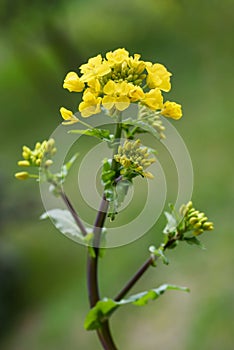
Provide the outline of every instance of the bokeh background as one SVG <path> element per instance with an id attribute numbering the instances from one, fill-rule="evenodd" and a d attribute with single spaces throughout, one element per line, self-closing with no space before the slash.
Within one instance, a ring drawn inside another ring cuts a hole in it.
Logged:
<path id="1" fill-rule="evenodd" d="M 233 178 L 233 135 L 234 129 L 233 106 L 234 48 L 233 44 L 234 26 L 234 2 L 230 0 L 118 0 L 35 1 L 19 0 L 14 1 L 0 0 L 0 73 L 1 77 L 0 92 L 1 119 L 0 180 L 0 349 L 5 350 L 46 350 L 101 349 L 94 334 L 83 330 L 83 322 L 88 306 L 86 295 L 85 272 L 86 253 L 84 248 L 63 237 L 50 223 L 37 220 L 43 209 L 37 184 L 28 181 L 19 183 L 13 177 L 23 144 L 33 145 L 35 141 L 47 138 L 60 122 L 59 107 L 63 105 L 75 110 L 78 96 L 62 89 L 62 81 L 67 71 L 74 70 L 91 56 L 123 46 L 132 53 L 141 53 L 144 60 L 162 62 L 173 74 L 173 89 L 169 96 L 183 105 L 184 115 L 180 122 L 174 124 L 186 143 L 193 162 L 195 178 L 193 200 L 197 207 L 206 212 L 215 223 L 215 231 L 204 235 L 202 239 L 207 248 L 205 251 L 182 245 L 175 251 L 169 253 L 170 265 L 150 270 L 133 290 L 138 291 L 167 282 L 190 286 L 191 293 L 168 292 L 161 299 L 143 308 L 130 306 L 118 311 L 111 322 L 119 349 L 149 349 L 163 348 L 169 350 L 232 350 L 234 342 L 234 300 L 233 267 L 234 263 L 233 206 L 234 185 Z M 146 257 L 149 244 L 160 241 L 164 220 L 163 216 L 154 228 L 141 239 L 127 246 L 108 250 L 104 260 L 100 262 L 102 292 L 110 296 L 115 294 Z"/>

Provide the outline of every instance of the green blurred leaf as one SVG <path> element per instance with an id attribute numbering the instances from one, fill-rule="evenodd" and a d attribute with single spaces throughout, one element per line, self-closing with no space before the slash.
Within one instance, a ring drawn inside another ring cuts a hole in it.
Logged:
<path id="1" fill-rule="evenodd" d="M 73 217 L 69 211 L 65 209 L 51 209 L 53 210 L 48 210 L 48 211 L 41 215 L 40 219 L 45 219 L 49 218 L 51 219 L 58 230 L 67 237 L 71 239 L 76 242 L 80 242 L 82 241 L 87 244 L 91 241 L 92 235 L 92 230 L 88 228 L 87 231 L 90 233 L 85 237 L 83 236 L 76 223 Z"/>
<path id="2" fill-rule="evenodd" d="M 141 306 L 145 305 L 151 300 L 155 300 L 167 290 L 173 290 L 184 291 L 188 292 L 190 290 L 186 287 L 182 287 L 174 285 L 164 284 L 158 288 L 147 291 L 133 295 L 126 299 L 122 299 L 121 301 L 115 301 L 109 298 L 105 298 L 102 300 L 98 301 L 96 305 L 90 310 L 86 318 L 84 325 L 86 330 L 93 330 L 99 328 L 104 321 L 108 319 L 111 315 L 118 307 L 123 305 L 130 304 Z"/>
<path id="3" fill-rule="evenodd" d="M 191 237 L 183 237 L 183 240 L 187 242 L 186 243 L 190 244 L 191 245 L 196 245 L 200 247 L 201 249 L 205 249 L 205 247 L 197 237 L 193 236 Z"/>
<path id="4" fill-rule="evenodd" d="M 108 319 L 114 310 L 119 306 L 118 303 L 111 299 L 105 298 L 105 299 L 98 301 L 96 305 L 90 310 L 86 317 L 85 321 L 84 326 L 86 330 L 94 330 L 98 328 L 100 328 L 102 322 L 103 322 Z"/>
<path id="5" fill-rule="evenodd" d="M 165 215 L 167 220 L 167 223 L 163 231 L 164 234 L 168 234 L 176 231 L 177 226 L 177 222 L 173 214 L 172 214 L 168 212 L 164 212 Z"/>
<path id="6" fill-rule="evenodd" d="M 150 252 L 159 258 L 161 258 L 164 264 L 168 265 L 169 264 L 169 260 L 168 259 L 165 255 L 163 250 L 163 246 L 158 248 L 158 250 L 156 247 L 152 246 L 150 246 L 149 249 Z"/>

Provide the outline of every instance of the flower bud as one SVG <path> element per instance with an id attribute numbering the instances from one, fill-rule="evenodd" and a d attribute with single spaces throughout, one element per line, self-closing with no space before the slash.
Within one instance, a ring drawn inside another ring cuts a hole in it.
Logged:
<path id="1" fill-rule="evenodd" d="M 21 180 L 25 180 L 29 178 L 29 173 L 27 172 L 19 172 L 15 174 L 15 178 Z"/>
<path id="2" fill-rule="evenodd" d="M 26 166 L 26 167 L 30 166 L 30 162 L 27 160 L 21 160 L 23 161 L 18 161 L 17 165 L 18 164 L 20 166 Z"/>
<path id="3" fill-rule="evenodd" d="M 49 160 L 46 160 L 45 165 L 45 167 L 48 167 L 53 164 L 53 161 L 51 159 L 47 159 Z"/>

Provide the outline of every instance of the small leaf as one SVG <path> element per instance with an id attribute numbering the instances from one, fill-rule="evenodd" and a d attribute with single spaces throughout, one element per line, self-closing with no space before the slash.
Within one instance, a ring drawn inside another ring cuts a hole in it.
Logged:
<path id="1" fill-rule="evenodd" d="M 176 231 L 177 226 L 177 222 L 175 218 L 172 214 L 168 212 L 164 212 L 165 215 L 167 220 L 167 224 L 164 229 L 163 232 L 164 234 L 168 234 Z"/>
<path id="2" fill-rule="evenodd" d="M 78 227 L 74 219 L 71 214 L 68 210 L 58 209 L 51 209 L 53 210 L 48 210 L 48 211 L 41 215 L 40 219 L 44 219 L 51 218 L 54 223 L 54 224 L 59 231 L 66 236 L 76 242 L 86 241 L 85 240 L 85 239 Z"/>
<path id="3" fill-rule="evenodd" d="M 184 291 L 188 292 L 190 290 L 186 287 L 182 287 L 174 285 L 164 284 L 158 288 L 147 291 L 130 296 L 127 300 L 124 300 L 124 303 L 131 303 L 135 305 L 142 306 L 148 303 L 148 301 L 152 300 L 156 300 L 159 296 L 165 293 L 165 291 L 169 290 L 173 290 Z"/>
<path id="4" fill-rule="evenodd" d="M 84 326 L 86 330 L 93 330 L 99 328 L 100 328 L 102 322 L 103 322 L 108 319 L 108 318 L 114 310 L 118 307 L 118 303 L 111 299 L 105 298 L 105 299 L 98 301 L 96 305 L 90 310 L 86 317 L 85 321 Z"/>
<path id="5" fill-rule="evenodd" d="M 189 291 L 189 289 L 185 287 L 180 287 L 180 286 L 164 284 L 158 288 L 147 291 L 133 295 L 126 299 L 123 299 L 119 301 L 114 301 L 113 299 L 105 298 L 97 302 L 97 303 L 89 312 L 86 317 L 84 325 L 86 330 L 93 330 L 99 328 L 104 321 L 108 319 L 115 310 L 122 305 L 131 304 L 139 306 L 142 306 L 148 303 L 148 301 L 157 299 L 161 295 L 167 290 Z"/>
<path id="6" fill-rule="evenodd" d="M 201 249 L 205 250 L 205 247 L 197 237 L 193 236 L 191 237 L 184 237 L 183 240 L 187 242 L 186 243 L 190 244 L 191 245 L 196 245 L 200 247 Z"/>
<path id="7" fill-rule="evenodd" d="M 111 132 L 108 130 L 104 129 L 92 128 L 94 129 L 78 130 L 70 130 L 69 133 L 78 134 L 79 134 L 96 137 L 96 138 L 109 142 L 113 140 L 113 135 L 109 133 Z"/>
<path id="8" fill-rule="evenodd" d="M 154 246 L 150 246 L 149 249 L 150 252 L 159 258 L 161 258 L 164 264 L 168 265 L 169 264 L 169 260 L 168 259 L 165 255 L 163 249 L 163 247 L 159 247 L 157 250 Z"/>

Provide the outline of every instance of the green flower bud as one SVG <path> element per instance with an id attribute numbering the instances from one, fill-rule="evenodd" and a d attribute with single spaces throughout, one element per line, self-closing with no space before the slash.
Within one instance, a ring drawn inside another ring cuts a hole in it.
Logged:
<path id="1" fill-rule="evenodd" d="M 195 217 L 191 217 L 189 220 L 189 224 L 193 226 L 198 222 L 198 219 Z"/>
<path id="2" fill-rule="evenodd" d="M 198 229 L 196 230 L 192 233 L 196 236 L 197 236 L 203 233 L 205 231 L 202 229 Z"/>
<path id="3" fill-rule="evenodd" d="M 214 228 L 214 227 L 212 222 L 205 222 L 202 227 L 204 230 L 213 230 Z"/>

